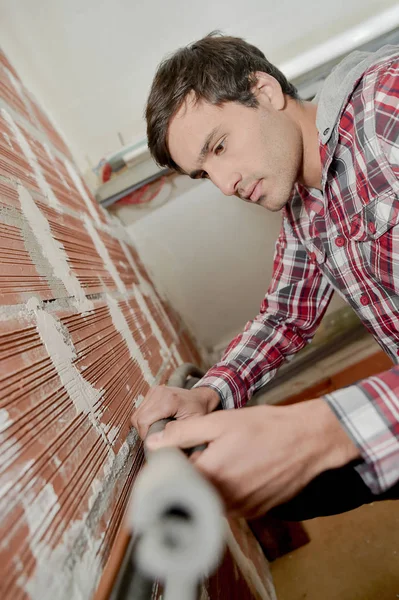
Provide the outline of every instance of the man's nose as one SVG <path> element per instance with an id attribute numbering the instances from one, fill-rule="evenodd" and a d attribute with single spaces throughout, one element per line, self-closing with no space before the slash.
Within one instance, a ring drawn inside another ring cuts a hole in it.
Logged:
<path id="1" fill-rule="evenodd" d="M 216 173 L 212 176 L 210 173 L 210 177 L 213 182 L 221 191 L 224 195 L 229 196 L 236 194 L 240 182 L 242 178 L 238 172 L 231 172 L 229 173 Z"/>

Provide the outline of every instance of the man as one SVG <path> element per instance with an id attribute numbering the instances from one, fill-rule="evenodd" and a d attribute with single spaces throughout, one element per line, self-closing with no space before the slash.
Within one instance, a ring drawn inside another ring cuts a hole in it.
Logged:
<path id="1" fill-rule="evenodd" d="M 235 411 L 215 411 L 221 402 L 224 409 L 243 407 L 253 393 L 272 378 L 283 361 L 309 344 L 335 290 L 346 299 L 372 334 L 396 363 L 399 347 L 399 48 L 388 46 L 373 54 L 356 52 L 345 59 L 328 77 L 315 103 L 301 102 L 294 87 L 256 48 L 240 39 L 212 34 L 186 48 L 181 49 L 159 66 L 151 90 L 146 111 L 149 146 L 156 161 L 194 178 L 209 178 L 225 195 L 234 195 L 272 211 L 283 210 L 283 223 L 276 247 L 273 278 L 258 315 L 230 345 L 221 359 L 191 391 L 162 387 L 153 388 L 131 419 L 143 439 L 151 423 L 164 417 L 176 417 L 161 436 L 149 436 L 151 448 L 172 445 L 186 448 L 207 442 L 207 448 L 193 459 L 196 465 L 218 488 L 230 513 L 252 518 L 275 507 L 284 518 L 300 519 L 343 511 L 373 500 L 399 497 L 399 367 L 317 399 L 290 406 L 258 406 Z"/>

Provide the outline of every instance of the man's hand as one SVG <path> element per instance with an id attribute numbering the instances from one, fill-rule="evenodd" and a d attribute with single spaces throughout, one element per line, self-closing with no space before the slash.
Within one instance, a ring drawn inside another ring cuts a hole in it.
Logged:
<path id="1" fill-rule="evenodd" d="M 209 446 L 201 453 L 197 453 L 192 459 L 198 469 L 212 482 L 222 495 L 229 513 L 249 518 L 253 518 L 264 514 L 273 507 L 291 499 L 315 477 L 323 471 L 344 465 L 359 456 L 359 451 L 347 435 L 328 405 L 321 398 L 289 406 L 260 406 L 228 411 L 220 411 L 204 416 L 194 417 L 183 422 L 170 422 L 163 432 L 149 437 L 148 449 L 155 449 L 165 446 L 188 448 L 207 442 Z"/>
<path id="2" fill-rule="evenodd" d="M 186 390 L 181 388 L 162 386 L 164 385 L 151 388 L 143 401 L 138 408 L 134 410 L 131 420 L 133 425 L 137 430 L 142 440 L 146 437 L 149 427 L 155 422 L 161 419 L 172 417 L 178 419 L 185 419 L 189 417 L 196 417 L 205 415 L 213 411 L 217 407 L 220 402 L 220 398 L 217 392 L 208 387 L 200 387 L 190 390 Z"/>

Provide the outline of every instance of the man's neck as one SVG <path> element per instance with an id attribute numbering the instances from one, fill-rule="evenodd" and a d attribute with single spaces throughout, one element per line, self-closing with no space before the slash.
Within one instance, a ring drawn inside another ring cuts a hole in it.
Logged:
<path id="1" fill-rule="evenodd" d="M 322 165 L 320 157 L 318 135 L 316 124 L 317 105 L 310 102 L 303 102 L 293 101 L 289 107 L 291 113 L 291 117 L 295 120 L 301 129 L 302 133 L 303 147 L 303 159 L 299 178 L 298 182 L 307 187 L 314 188 L 321 190 Z"/>

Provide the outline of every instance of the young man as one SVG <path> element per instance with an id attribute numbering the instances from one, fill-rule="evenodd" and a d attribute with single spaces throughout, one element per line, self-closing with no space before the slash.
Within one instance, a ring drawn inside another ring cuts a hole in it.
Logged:
<path id="1" fill-rule="evenodd" d="M 143 439 L 151 423 L 163 417 L 176 417 L 161 436 L 150 436 L 152 448 L 173 444 L 185 448 L 207 442 L 207 449 L 195 457 L 196 466 L 218 487 L 231 513 L 253 518 L 275 507 L 284 518 L 300 519 L 343 511 L 375 499 L 399 498 L 399 366 L 321 398 L 290 406 L 258 406 L 236 411 L 214 411 L 221 402 L 224 409 L 243 407 L 253 393 L 272 378 L 283 361 L 310 343 L 335 289 L 348 301 L 365 325 L 396 364 L 399 348 L 399 47 L 386 47 L 373 54 L 354 52 L 330 74 L 314 104 L 299 100 L 296 90 L 278 69 L 268 62 L 261 51 L 241 39 L 211 35 L 179 51 L 160 65 L 151 88 L 146 112 L 149 146 L 156 161 L 194 178 L 209 178 L 225 195 L 234 195 L 272 211 L 283 210 L 283 223 L 276 247 L 273 278 L 257 317 L 246 325 L 244 332 L 233 340 L 219 363 L 191 391 L 162 387 L 153 388 L 131 419 Z"/>

